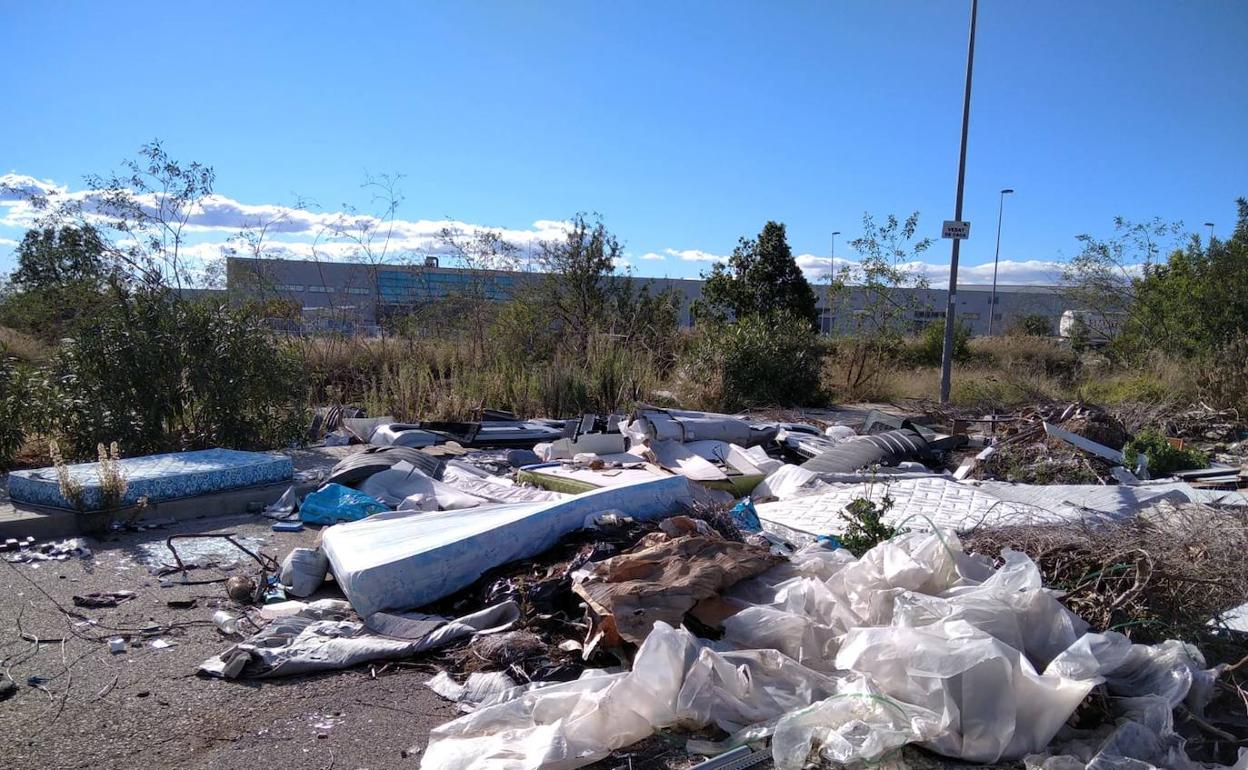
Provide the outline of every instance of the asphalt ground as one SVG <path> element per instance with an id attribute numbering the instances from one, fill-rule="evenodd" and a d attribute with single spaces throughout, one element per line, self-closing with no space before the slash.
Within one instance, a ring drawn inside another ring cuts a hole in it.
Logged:
<path id="1" fill-rule="evenodd" d="M 16 683 L 17 693 L 0 703 L 0 768 L 283 768 L 417 768 L 430 728 L 457 715 L 454 707 L 423 686 L 432 669 L 392 665 L 383 671 L 360 669 L 264 681 L 225 681 L 197 676 L 198 664 L 232 644 L 210 621 L 216 609 L 240 610 L 226 595 L 223 582 L 184 586 L 176 573 L 163 585 L 144 562 L 172 561 L 163 543 L 171 533 L 230 532 L 262 542 L 262 551 L 279 559 L 294 546 L 315 544 L 318 532 L 274 533 L 267 519 L 251 516 L 197 521 L 88 541 L 94 557 L 33 564 L 0 563 L 0 670 Z M 224 564 L 241 558 L 234 567 L 190 570 L 190 581 L 254 574 L 255 561 L 224 549 L 220 556 L 206 555 Z M 133 590 L 137 597 L 114 608 L 90 609 L 74 607 L 73 595 Z M 128 639 L 124 652 L 112 653 L 106 640 L 119 635 Z M 168 601 L 196 599 L 193 609 L 173 609 Z M 162 650 L 151 645 L 158 638 L 175 644 Z"/>

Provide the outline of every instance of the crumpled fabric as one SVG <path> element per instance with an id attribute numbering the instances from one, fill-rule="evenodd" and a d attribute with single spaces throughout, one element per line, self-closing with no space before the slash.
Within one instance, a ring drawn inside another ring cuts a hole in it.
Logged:
<path id="1" fill-rule="evenodd" d="M 356 621 L 348 603 L 337 600 L 321 600 L 294 614 L 278 618 L 247 640 L 202 663 L 199 669 L 201 674 L 226 678 L 267 678 L 327 670 L 337 670 L 372 661 L 402 659 L 478 633 L 492 633 L 509 629 L 520 617 L 520 609 L 514 601 L 507 601 L 455 620 L 446 621 L 420 639 L 412 640 L 391 638 L 369 632 L 363 623 Z"/>
<path id="2" fill-rule="evenodd" d="M 876 762 L 910 742 L 952 757 L 985 763 L 1025 758 L 1043 770 L 1168 767 L 1192 770 L 1168 721 L 1175 703 L 1198 709 L 1211 691 L 1213 676 L 1193 649 L 1176 641 L 1154 646 L 1134 645 L 1119 634 L 1093 634 L 1044 587 L 1034 563 L 1023 554 L 1005 551 L 1001 568 L 964 552 L 953 533 L 910 533 L 878 545 L 859 559 L 815 546 L 801 550 L 788 562 L 740 583 L 720 597 L 743 607 L 725 621 L 722 641 L 710 643 L 656 621 L 627 674 L 610 674 L 534 689 L 434 729 L 421 766 L 425 770 L 576 768 L 671 725 L 716 725 L 732 736 L 722 743 L 690 742 L 690 750 L 712 753 L 768 737 L 779 770 L 796 770 L 819 758 L 836 763 Z M 1044 753 L 1092 688 L 1103 683 L 1127 709 L 1117 730 L 1089 737 L 1068 753 Z"/>

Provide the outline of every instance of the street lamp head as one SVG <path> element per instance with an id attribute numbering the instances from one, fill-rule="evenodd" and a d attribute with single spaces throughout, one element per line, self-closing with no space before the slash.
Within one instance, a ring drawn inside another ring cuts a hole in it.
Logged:
<path id="1" fill-rule="evenodd" d="M 841 231 L 835 231 L 830 234 L 834 236 L 842 234 L 841 233 Z"/>
<path id="2" fill-rule="evenodd" d="M 1014 189 L 1008 188 L 1000 190 L 1002 195 L 1007 194 L 1011 194 L 1015 192 Z"/>
<path id="3" fill-rule="evenodd" d="M 1209 227 L 1213 227 L 1215 226 L 1213 222 L 1206 222 L 1205 221 L 1204 226 Z"/>

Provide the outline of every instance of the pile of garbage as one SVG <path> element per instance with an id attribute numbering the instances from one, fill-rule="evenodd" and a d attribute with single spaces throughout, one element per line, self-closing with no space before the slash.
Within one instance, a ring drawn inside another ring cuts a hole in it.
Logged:
<path id="1" fill-rule="evenodd" d="M 230 678 L 270 677 L 419 657 L 440 670 L 428 685 L 466 714 L 433 731 L 421 768 L 576 768 L 661 732 L 689 753 L 735 760 L 767 755 L 779 767 L 876 764 L 908 745 L 971 762 L 1024 761 L 1029 769 L 1248 767 L 1243 717 L 1224 719 L 1238 668 L 1207 664 L 1199 649 L 1164 633 L 1208 628 L 1208 638 L 1241 645 L 1244 631 L 1217 621 L 1248 601 L 1248 580 L 1228 580 L 1208 591 L 1208 570 L 1238 569 L 1234 560 L 1248 543 L 1248 501 L 1238 489 L 1238 467 L 1151 480 L 1145 458 L 1126 468 L 1127 430 L 1100 409 L 1072 404 L 938 426 L 875 411 L 856 423 L 819 426 L 642 406 L 625 415 L 588 415 L 568 421 L 524 421 L 493 412 L 480 422 L 404 424 L 327 412 L 322 419 L 348 442 L 369 442 L 313 485 L 294 486 L 266 515 L 323 527 L 317 548 L 296 548 L 280 563 L 279 578 L 291 600 L 262 606 L 260 630 L 202 664 L 201 674 Z M 1215 533 L 1218 547 L 1201 546 L 1201 532 Z"/>

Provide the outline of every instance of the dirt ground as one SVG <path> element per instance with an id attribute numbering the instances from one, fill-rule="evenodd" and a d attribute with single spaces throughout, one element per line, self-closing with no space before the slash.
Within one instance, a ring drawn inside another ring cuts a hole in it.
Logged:
<path id="1" fill-rule="evenodd" d="M 231 644 L 209 620 L 216 608 L 232 608 L 221 583 L 194 586 L 161 584 L 142 562 L 164 549 L 164 539 L 177 532 L 230 532 L 264 541 L 264 551 L 280 559 L 292 546 L 314 543 L 317 532 L 274 533 L 268 521 L 255 516 L 197 521 L 90 542 L 95 558 L 37 564 L 0 563 L 0 664 L 18 685 L 16 694 L 0 703 L 0 766 L 7 768 L 234 768 L 245 767 L 362 768 L 416 768 L 430 728 L 456 715 L 454 708 L 423 686 L 429 671 L 395 666 L 373 678 L 366 669 L 268 681 L 224 681 L 197 677 L 197 664 Z M 175 627 L 114 655 L 106 643 L 80 638 L 120 635 L 111 628 L 142 628 L 155 623 Z M 109 610 L 74 608 L 73 595 L 132 590 L 138 597 Z M 245 558 L 234 570 L 192 570 L 190 580 L 249 573 L 253 562 Z M 91 626 L 65 616 L 53 602 L 97 621 Z M 198 599 L 193 609 L 171 609 L 168 600 Z M 172 648 L 153 649 L 153 638 L 177 643 Z"/>

